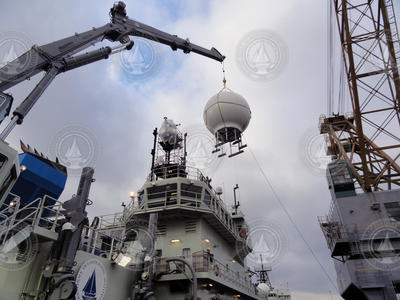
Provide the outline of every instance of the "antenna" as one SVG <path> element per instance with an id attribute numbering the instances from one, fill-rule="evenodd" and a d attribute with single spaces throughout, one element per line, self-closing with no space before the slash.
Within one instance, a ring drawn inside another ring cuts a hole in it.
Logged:
<path id="1" fill-rule="evenodd" d="M 234 195 L 234 203 L 235 215 L 237 215 L 237 209 L 240 205 L 239 201 L 236 200 L 236 190 L 240 188 L 239 187 L 237 183 L 233 189 Z"/>

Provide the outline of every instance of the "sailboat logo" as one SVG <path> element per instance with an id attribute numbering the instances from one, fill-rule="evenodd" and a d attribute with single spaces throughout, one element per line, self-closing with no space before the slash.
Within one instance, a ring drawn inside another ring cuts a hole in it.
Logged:
<path id="1" fill-rule="evenodd" d="M 287 250 L 287 240 L 286 235 L 279 226 L 272 223 L 260 224 L 253 225 L 249 224 L 250 230 L 246 242 L 248 247 L 253 250 L 244 258 L 247 265 L 258 268 L 262 264 L 270 266 L 276 265 Z M 241 256 L 241 249 L 237 246 L 237 253 Z"/>
<path id="2" fill-rule="evenodd" d="M 4 32 L 0 33 L 0 80 L 4 80 L 9 79 L 9 77 L 27 69 L 33 62 L 36 58 L 29 53 L 23 57 L 17 60 L 16 59 L 29 50 L 31 45 L 33 44 L 28 37 L 21 33 L 11 31 L 13 32 Z M 4 67 L 7 65 L 6 69 Z"/>
<path id="3" fill-rule="evenodd" d="M 240 68 L 253 79 L 259 79 L 266 80 L 274 78 L 282 69 L 285 63 L 286 57 L 286 47 L 280 37 L 275 34 L 265 30 L 260 30 L 258 31 L 254 31 L 242 38 L 237 47 L 237 61 Z"/>
<path id="4" fill-rule="evenodd" d="M 160 60 L 160 56 L 159 51 L 155 51 L 158 49 L 154 42 L 141 38 L 134 38 L 134 45 L 131 50 L 127 51 L 122 51 L 120 57 L 121 66 L 124 73 L 127 77 L 132 78 L 142 78 L 154 73 Z"/>
<path id="5" fill-rule="evenodd" d="M 325 171 L 327 167 L 327 166 L 331 161 L 331 160 L 330 156 L 326 154 L 327 146 L 324 136 L 320 134 L 316 134 L 309 138 L 306 145 L 306 154 L 307 158 L 313 167 L 320 170 Z"/>
<path id="6" fill-rule="evenodd" d="M 96 300 L 96 276 L 95 269 L 92 274 L 89 278 L 84 288 L 83 289 L 83 297 L 82 295 L 83 300 Z"/>
<path id="7" fill-rule="evenodd" d="M 3 56 L 1 61 L 0 62 L 0 67 L 2 67 L 6 65 L 6 64 L 11 62 L 15 60 L 18 56 L 15 50 L 15 42 L 11 42 L 9 46 L 8 52 L 7 50 L 6 50 Z"/>
<path id="8" fill-rule="evenodd" d="M 187 164 L 192 167 L 198 168 L 198 169 L 202 170 L 208 167 L 215 157 L 215 154 L 213 157 L 212 152 L 213 140 L 207 136 L 203 135 L 197 135 L 192 137 L 192 138 L 188 140 L 188 153 Z"/>
<path id="9" fill-rule="evenodd" d="M 378 71 L 385 70 L 387 73 L 390 68 L 390 60 L 391 56 L 390 55 L 388 46 L 386 44 L 382 43 L 383 50 L 378 47 L 377 47 L 372 51 L 370 51 L 370 52 L 366 60 L 366 61 L 365 65 L 369 67 L 370 68 L 366 71 Z"/>
<path id="10" fill-rule="evenodd" d="M 183 129 L 187 134 L 187 165 L 191 167 L 196 168 L 206 173 L 212 173 L 211 168 L 217 168 L 223 158 L 217 159 L 219 153 L 211 153 L 215 148 L 215 139 L 209 131 L 204 128 L 204 125 L 192 125 Z"/>
<path id="11" fill-rule="evenodd" d="M 73 168 L 79 167 L 81 163 L 82 163 L 84 159 L 77 142 L 77 138 L 75 137 L 74 136 L 72 144 L 69 146 L 64 156 L 64 158 L 68 161 L 69 165 Z"/>
<path id="12" fill-rule="evenodd" d="M 76 300 L 102 300 L 105 294 L 106 287 L 107 283 L 107 274 L 103 264 L 99 260 L 95 259 L 91 259 L 84 262 L 80 268 L 76 278 L 77 289 Z"/>
<path id="13" fill-rule="evenodd" d="M 97 148 L 97 140 L 93 134 L 87 129 L 79 125 L 67 127 L 59 131 L 53 139 L 49 152 L 53 155 L 59 158 L 60 162 L 68 168 L 68 174 L 72 174 L 76 173 L 78 175 L 83 167 L 91 166 L 95 160 Z"/>
<path id="14" fill-rule="evenodd" d="M 362 236 L 361 240 L 366 241 L 366 243 L 362 243 L 360 249 L 366 260 L 370 265 L 377 269 L 386 271 L 393 270 L 400 268 L 400 257 L 398 253 L 398 242 L 400 239 L 400 223 L 391 221 L 385 219 L 381 219 L 368 226 Z"/>
<path id="15" fill-rule="evenodd" d="M 394 257 L 396 256 L 395 251 L 395 249 L 392 244 L 390 240 L 390 237 L 388 232 L 387 231 L 384 240 L 382 241 L 377 249 L 378 252 L 382 254 L 382 258 L 380 259 L 381 263 L 388 264 L 390 264 L 394 262 L 395 261 Z"/>

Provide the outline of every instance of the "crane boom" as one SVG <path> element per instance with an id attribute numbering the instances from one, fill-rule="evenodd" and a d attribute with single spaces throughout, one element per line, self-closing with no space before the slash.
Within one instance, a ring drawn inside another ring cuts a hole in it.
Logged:
<path id="1" fill-rule="evenodd" d="M 58 74 L 102 59 L 106 59 L 114 51 L 109 47 L 104 47 L 87 53 L 74 56 L 77 53 L 105 39 L 114 42 L 119 42 L 128 50 L 134 45 L 129 36 L 137 36 L 152 40 L 169 46 L 174 50 L 180 49 L 185 53 L 193 52 L 220 62 L 224 60 L 224 56 L 213 47 L 209 50 L 190 42 L 189 39 L 183 39 L 134 20 L 130 19 L 126 14 L 125 5 L 122 1 L 118 1 L 110 10 L 110 14 L 111 22 L 101 27 L 97 28 L 81 33 L 41 46 L 34 45 L 31 49 L 7 64 L 0 68 L 0 95 L 5 95 L 10 97 L 10 95 L 2 93 L 7 89 L 43 71 L 46 72 L 43 78 L 16 110 L 13 113 L 13 119 L 1 134 L 0 139 L 4 139 L 14 127 L 17 124 L 21 124 L 25 116 L 30 110 L 50 83 Z"/>

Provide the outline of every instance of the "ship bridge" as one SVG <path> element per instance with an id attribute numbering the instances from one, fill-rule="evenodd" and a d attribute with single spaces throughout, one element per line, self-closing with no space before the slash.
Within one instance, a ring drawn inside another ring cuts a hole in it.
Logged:
<path id="1" fill-rule="evenodd" d="M 200 170 L 186 166 L 175 164 L 174 165 L 158 166 L 150 173 L 146 182 L 138 192 L 137 201 L 131 204 L 126 210 L 129 215 L 134 215 L 147 214 L 153 212 L 161 213 L 161 216 L 173 216 L 184 215 L 189 217 L 201 215 L 207 222 L 211 226 L 228 242 L 233 245 L 236 243 L 246 243 L 247 224 L 245 223 L 244 216 L 240 211 L 236 213 L 229 209 L 223 201 L 220 196 L 213 188 L 208 177 L 204 176 Z M 129 219 L 128 215 L 124 219 Z"/>

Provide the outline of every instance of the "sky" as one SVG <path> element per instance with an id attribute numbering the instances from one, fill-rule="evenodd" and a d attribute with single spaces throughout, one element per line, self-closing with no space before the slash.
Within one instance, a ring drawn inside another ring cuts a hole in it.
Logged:
<path id="1" fill-rule="evenodd" d="M 232 188 L 238 182 L 241 208 L 250 224 L 258 222 L 278 227 L 284 246 L 278 261 L 270 275 L 272 283 L 279 287 L 288 284 L 294 300 L 321 300 L 338 299 L 336 288 L 336 275 L 317 217 L 327 214 L 330 203 L 330 196 L 323 170 L 312 164 L 307 158 L 312 142 L 318 139 L 318 117 L 326 112 L 327 10 L 326 1 L 304 0 L 203 1 L 153 0 L 149 1 L 126 1 L 128 16 L 146 24 L 190 40 L 208 49 L 214 47 L 226 56 L 225 64 L 227 86 L 244 97 L 250 105 L 252 118 L 244 136 L 248 147 L 242 155 L 216 162 L 208 171 L 214 186 L 223 186 L 225 202 L 232 204 Z M 65 131 L 80 128 L 92 141 L 96 183 L 92 184 L 91 197 L 93 204 L 89 209 L 89 216 L 110 214 L 121 210 L 121 202 L 129 202 L 129 190 L 138 190 L 149 172 L 151 162 L 152 132 L 166 116 L 181 124 L 181 128 L 203 128 L 203 110 L 208 99 L 222 88 L 222 68 L 220 63 L 192 53 L 173 52 L 169 47 L 151 42 L 157 58 L 155 70 L 145 76 L 128 76 L 121 65 L 121 56 L 117 54 L 108 59 L 59 75 L 46 91 L 21 125 L 15 128 L 6 140 L 17 149 L 20 138 L 54 160 L 54 146 Z M 0 22 L 2 30 L 11 36 L 17 33 L 31 43 L 42 45 L 107 23 L 111 1 L 35 1 L 7 0 L 0 3 Z M 282 59 L 279 71 L 270 78 L 256 80 L 243 71 L 238 61 L 239 45 L 256 31 L 268 32 L 278 44 Z M 41 77 L 37 76 L 10 89 L 15 99 L 14 107 L 23 100 Z M 79 175 L 70 175 L 61 199 L 66 200 L 76 191 Z"/>

